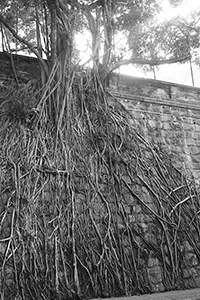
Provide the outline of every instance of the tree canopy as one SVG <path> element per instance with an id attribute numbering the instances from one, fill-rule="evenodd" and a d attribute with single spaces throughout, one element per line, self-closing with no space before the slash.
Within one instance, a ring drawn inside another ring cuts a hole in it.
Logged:
<path id="1" fill-rule="evenodd" d="M 121 65 L 130 63 L 135 64 L 155 66 L 165 63 L 170 63 L 181 62 L 189 59 L 199 47 L 199 12 L 194 13 L 188 20 L 181 18 L 175 18 L 171 20 L 157 23 L 156 17 L 162 9 L 161 1 L 155 0 L 144 0 L 140 1 L 136 0 L 117 1 L 109 0 L 103 1 L 99 0 L 95 1 L 45 0 L 42 1 L 34 0 L 25 1 L 19 0 L 17 1 L 1 1 L 1 12 L 0 16 L 2 40 L 2 49 L 8 51 L 18 51 L 22 50 L 34 53 L 38 58 L 43 68 L 44 73 L 48 74 L 56 59 L 71 61 L 73 56 L 76 52 L 74 48 L 74 37 L 76 33 L 86 29 L 90 32 L 91 38 L 91 48 L 92 54 L 91 59 L 96 66 L 103 65 L 105 74 L 116 69 Z M 130 49 L 128 58 L 122 46 L 120 50 L 115 43 L 115 38 L 119 33 L 123 33 L 127 37 L 127 41 Z M 174 6 L 180 5 L 181 1 L 169 1 Z M 44 63 L 44 58 L 48 58 L 48 64 Z M 76 59 L 78 63 L 78 57 Z"/>

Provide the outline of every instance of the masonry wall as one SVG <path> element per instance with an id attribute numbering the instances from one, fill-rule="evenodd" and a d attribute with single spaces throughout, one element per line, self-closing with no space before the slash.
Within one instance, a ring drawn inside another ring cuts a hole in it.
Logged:
<path id="1" fill-rule="evenodd" d="M 195 177 L 196 182 L 200 184 L 200 144 L 199 140 L 200 134 L 200 89 L 195 89 L 179 85 L 150 80 L 131 78 L 126 76 L 118 78 L 114 75 L 111 79 L 111 84 L 110 88 L 113 94 L 129 112 L 129 119 L 131 124 L 149 141 L 156 151 L 166 152 L 171 155 L 172 160 L 178 169 L 190 175 Z M 167 289 L 164 283 L 163 273 L 163 266 L 157 256 L 155 251 L 140 253 L 140 249 L 145 249 L 145 242 L 154 244 L 159 247 L 159 243 L 161 240 L 158 223 L 155 216 L 148 209 L 147 211 L 125 187 L 121 194 L 123 198 L 119 200 L 123 203 L 124 211 L 121 215 L 116 209 L 116 202 L 112 198 L 112 194 L 109 194 L 109 209 L 116 220 L 118 231 L 122 240 L 123 250 L 127 257 L 131 256 L 133 249 L 137 255 L 138 275 L 146 275 L 145 284 L 154 292 L 163 291 Z M 188 241 L 183 239 L 179 244 L 184 256 L 184 265 L 182 265 L 183 279 L 184 282 L 173 286 L 169 284 L 169 288 L 183 288 L 200 287 L 200 264 L 197 252 Z M 0 208 L 0 214 L 5 217 L 2 221 L 1 232 L 2 240 L 0 244 L 0 255 L 3 257 L 7 251 L 7 237 L 11 234 L 9 225 L 12 221 L 13 212 L 12 208 L 7 209 L 6 205 L 8 198 L 7 194 L 2 192 L 1 199 L 3 204 Z M 138 181 L 132 182 L 124 171 L 122 178 L 143 202 L 156 213 L 158 210 L 148 190 Z M 58 186 L 57 193 L 53 193 L 50 184 L 47 183 L 41 198 L 44 206 L 46 215 L 52 220 L 55 200 L 60 197 L 61 193 Z M 87 208 L 88 198 L 77 192 L 75 196 L 75 207 L 78 219 L 82 217 L 81 213 Z M 103 206 L 102 201 L 92 202 L 92 211 L 99 221 L 99 226 L 103 224 L 104 219 L 105 203 Z M 10 286 L 14 283 L 13 267 L 6 266 L 5 273 L 0 279 L 0 283 L 6 280 L 6 285 Z M 24 215 L 27 221 L 24 225 L 26 231 L 32 233 L 29 227 L 31 218 L 25 210 Z M 127 228 L 131 230 L 135 244 L 131 244 L 127 234 Z M 100 191 L 106 195 L 105 186 L 103 183 Z M 50 229 L 53 230 L 51 221 L 49 223 Z M 141 233 L 136 235 L 135 231 Z M 83 209 L 79 209 L 82 204 Z M 196 220 L 196 225 L 200 221 Z M 166 263 L 168 258 L 166 254 Z M 192 228 L 190 233 L 193 234 Z"/>
<path id="2" fill-rule="evenodd" d="M 13 54 L 11 55 L 6 52 L 0 52 L 0 82 L 3 80 L 13 79 L 14 80 L 18 80 L 21 82 L 26 82 L 30 80 L 31 79 L 39 79 L 40 77 L 40 66 L 37 59 L 34 57 Z"/>
<path id="3" fill-rule="evenodd" d="M 180 85 L 176 84 L 136 78 L 127 76 L 113 76 L 111 82 L 110 88 L 112 93 L 129 112 L 129 120 L 133 127 L 137 129 L 146 140 L 150 142 L 153 148 L 157 151 L 169 154 L 174 164 L 182 173 L 194 178 L 198 188 L 200 183 L 200 89 Z M 193 248 L 189 242 L 185 240 L 181 246 L 184 254 L 185 265 L 180 266 L 182 267 L 184 284 L 185 288 L 200 287 L 200 262 Z M 140 225 L 144 234 L 151 243 L 159 238 L 151 231 L 155 226 L 155 220 L 152 219 L 152 215 L 146 213 L 137 203 L 134 212 L 130 210 L 130 219 L 132 218 L 134 226 Z M 163 284 L 163 267 L 155 256 L 150 256 L 147 265 L 148 276 L 151 287 L 154 292 L 166 290 Z M 136 189 L 138 194 L 144 202 L 156 212 L 157 210 L 151 197 L 147 192 L 146 189 L 138 184 Z M 198 237 L 194 233 L 194 238 L 198 240 Z M 174 289 L 179 288 L 177 285 Z"/>
<path id="4" fill-rule="evenodd" d="M 192 174 L 198 183 L 200 183 L 200 89 L 169 83 L 159 81 L 142 79 L 126 76 L 121 76 L 120 79 L 114 76 L 111 87 L 115 90 L 114 94 L 120 101 L 130 114 L 130 123 L 139 130 L 153 146 L 158 148 L 158 151 L 165 151 L 170 154 L 174 162 L 178 168 L 184 171 L 188 174 Z"/>

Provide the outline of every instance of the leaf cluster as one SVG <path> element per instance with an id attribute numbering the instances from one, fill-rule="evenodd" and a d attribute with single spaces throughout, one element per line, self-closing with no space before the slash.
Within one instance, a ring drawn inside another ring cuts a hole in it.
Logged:
<path id="1" fill-rule="evenodd" d="M 160 6 L 158 1 L 154 0 L 143 0 L 141 1 L 135 0 L 133 1 L 128 1 L 127 0 L 126 5 L 119 5 L 116 10 L 115 16 L 116 24 L 116 29 L 120 31 L 120 30 L 124 30 L 128 31 L 132 28 L 138 25 L 142 25 L 143 22 L 153 18 L 160 10 Z"/>
<path id="2" fill-rule="evenodd" d="M 191 55 L 194 50 L 199 48 L 200 44 L 199 36 L 200 30 L 199 23 L 194 20 L 196 19 L 190 19 L 186 21 L 185 19 L 180 17 L 176 17 L 168 21 L 168 20 L 161 23 L 158 23 L 154 21 L 147 22 L 142 26 L 134 26 L 130 31 L 128 40 L 133 56 L 140 56 L 146 58 L 162 59 L 166 58 L 175 57 L 179 57 L 187 55 Z"/>

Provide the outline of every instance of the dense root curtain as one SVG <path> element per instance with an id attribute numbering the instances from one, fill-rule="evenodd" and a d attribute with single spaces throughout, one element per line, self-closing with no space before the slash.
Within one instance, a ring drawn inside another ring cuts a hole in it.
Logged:
<path id="1" fill-rule="evenodd" d="M 94 19 L 94 12 L 88 11 L 88 7 L 76 5 L 78 1 L 70 1 L 69 6 L 62 1 L 44 1 L 47 20 L 46 35 L 49 52 L 47 51 L 47 62 L 43 59 L 40 46 L 40 25 L 37 21 L 37 50 L 29 43 L 20 37 L 0 14 L 0 21 L 12 34 L 17 40 L 27 46 L 37 57 L 42 67 L 42 87 L 39 91 L 29 83 L 19 89 L 8 87 L 2 89 L 0 105 L 0 172 L 1 176 L 0 189 L 0 291 L 2 299 L 17 298 L 26 299 L 69 299 L 130 295 L 155 291 L 150 272 L 151 265 L 156 261 L 160 276 L 161 289 L 183 288 L 185 284 L 183 270 L 189 268 L 183 249 L 186 243 L 193 249 L 196 259 L 200 259 L 199 246 L 199 196 L 193 180 L 189 180 L 174 167 L 166 154 L 156 151 L 130 124 L 128 114 L 113 96 L 106 92 L 103 81 L 114 68 L 111 64 L 111 57 L 113 30 L 111 22 L 113 14 L 110 0 L 102 8 L 101 1 L 95 1 L 92 7 L 100 18 Z M 92 45 L 94 67 L 92 71 L 86 71 L 72 65 L 73 36 L 76 13 L 81 8 L 94 34 Z M 105 37 L 102 73 L 99 57 L 100 30 L 104 24 Z M 36 15 L 39 19 L 39 9 L 36 5 Z M 121 62 L 114 62 L 115 67 L 119 67 Z M 132 63 L 142 61 L 132 59 Z"/>
<path id="2" fill-rule="evenodd" d="M 30 85 L 18 91 L 5 88 L 2 92 L 4 96 L 1 102 L 0 162 L 1 182 L 0 228 L 1 232 L 0 249 L 0 292 L 4 299 L 19 297 L 23 299 L 70 299 L 86 297 L 104 297 L 120 295 L 131 295 L 154 291 L 149 268 L 153 261 L 157 261 L 160 269 L 163 289 L 183 288 L 185 283 L 182 269 L 188 268 L 183 249 L 186 242 L 194 249 L 195 256 L 200 259 L 199 246 L 199 198 L 194 181 L 186 178 L 172 164 L 168 156 L 154 149 L 129 123 L 129 115 L 112 96 L 105 91 L 97 73 L 93 72 L 77 72 L 73 69 L 64 77 L 56 81 L 59 62 L 54 67 L 47 83 L 40 92 Z"/>

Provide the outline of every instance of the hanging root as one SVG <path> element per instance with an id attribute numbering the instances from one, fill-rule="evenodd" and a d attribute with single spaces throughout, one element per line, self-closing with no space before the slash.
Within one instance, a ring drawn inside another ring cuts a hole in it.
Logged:
<path id="1" fill-rule="evenodd" d="M 152 288 L 149 275 L 149 262 L 156 259 L 161 267 L 163 283 L 166 289 L 184 286 L 183 275 L 180 268 L 184 266 L 183 244 L 187 241 L 200 259 L 199 244 L 199 215 L 200 207 L 198 194 L 194 182 L 189 180 L 174 168 L 169 158 L 162 153 L 156 152 L 129 124 L 126 114 L 119 109 L 119 104 L 106 93 L 96 73 L 76 75 L 73 69 L 66 81 L 55 82 L 56 67 L 46 85 L 40 92 L 16 91 L 16 102 L 12 93 L 1 105 L 0 160 L 1 183 L 0 230 L 1 234 L 0 247 L 0 287 L 2 299 L 13 298 L 20 294 L 22 299 L 73 299 L 77 297 L 103 297 L 151 292 Z M 31 127 L 28 120 L 32 111 L 36 111 Z"/>

